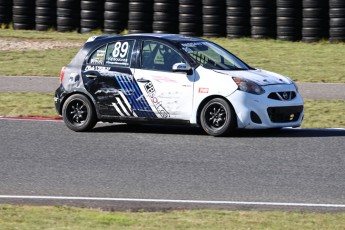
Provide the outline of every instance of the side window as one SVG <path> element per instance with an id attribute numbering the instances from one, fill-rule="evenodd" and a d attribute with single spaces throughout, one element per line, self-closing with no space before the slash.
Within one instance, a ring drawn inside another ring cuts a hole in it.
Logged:
<path id="1" fill-rule="evenodd" d="M 113 43 L 109 43 L 107 49 L 105 61 L 105 64 L 110 65 L 121 67 L 129 67 L 130 65 L 132 50 L 133 50 L 134 40 L 125 40 L 121 41 L 118 41 Z"/>
<path id="2" fill-rule="evenodd" d="M 99 48 L 93 53 L 89 59 L 88 63 L 90 64 L 99 65 L 103 65 L 104 63 L 105 56 L 106 52 L 106 45 L 103 46 Z"/>
<path id="3" fill-rule="evenodd" d="M 141 57 L 141 68 L 144 69 L 150 70 L 167 71 L 171 72 L 172 70 L 172 66 L 176 63 L 182 63 L 180 62 L 186 63 L 182 57 L 174 50 L 168 46 L 164 44 L 158 42 L 150 41 L 145 41 L 143 45 Z"/>

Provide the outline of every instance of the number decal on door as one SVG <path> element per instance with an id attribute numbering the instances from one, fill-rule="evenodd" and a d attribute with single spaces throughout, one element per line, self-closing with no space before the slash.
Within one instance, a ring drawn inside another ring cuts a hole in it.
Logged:
<path id="1" fill-rule="evenodd" d="M 128 49 L 129 47 L 129 43 L 127 42 L 123 42 L 121 45 L 121 42 L 116 42 L 114 46 L 114 51 L 113 49 L 112 55 L 115 59 L 116 58 L 120 56 L 120 58 L 123 58 L 127 56 Z"/>
<path id="2" fill-rule="evenodd" d="M 130 40 L 126 41 L 120 41 L 113 43 L 108 44 L 107 53 L 106 64 L 113 65 L 121 66 L 124 67 L 128 67 L 130 64 L 131 51 L 134 43 L 134 41 Z"/>

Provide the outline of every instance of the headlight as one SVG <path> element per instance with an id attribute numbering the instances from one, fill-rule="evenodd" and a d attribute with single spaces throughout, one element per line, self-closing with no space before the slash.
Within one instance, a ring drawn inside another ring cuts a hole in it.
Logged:
<path id="1" fill-rule="evenodd" d="M 238 90 L 240 90 L 249 93 L 253 94 L 260 95 L 266 92 L 265 91 L 265 90 L 259 85 L 254 82 L 247 79 L 240 78 L 236 77 L 233 77 L 234 82 L 238 85 Z"/>

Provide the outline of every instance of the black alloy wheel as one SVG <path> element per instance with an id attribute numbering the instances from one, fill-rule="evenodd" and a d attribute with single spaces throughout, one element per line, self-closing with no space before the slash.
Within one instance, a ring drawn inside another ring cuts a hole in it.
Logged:
<path id="1" fill-rule="evenodd" d="M 62 111 L 62 115 L 66 126 L 72 130 L 79 132 L 84 131 L 90 130 L 95 126 L 97 122 L 94 110 L 92 104 L 88 98 L 83 95 L 79 94 L 74 94 L 67 99 L 63 106 Z"/>
<path id="2" fill-rule="evenodd" d="M 225 99 L 220 98 L 216 98 L 209 101 L 203 108 L 200 115 L 200 119 L 201 125 L 205 132 L 213 136 L 224 136 L 228 134 L 235 126 L 235 121 L 236 117 L 233 109 Z"/>

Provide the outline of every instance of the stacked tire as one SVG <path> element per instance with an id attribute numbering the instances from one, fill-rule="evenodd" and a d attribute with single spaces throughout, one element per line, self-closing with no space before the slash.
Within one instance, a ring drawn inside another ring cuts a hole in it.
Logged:
<path id="1" fill-rule="evenodd" d="M 75 31 L 78 27 L 79 29 L 80 21 L 80 1 L 78 0 L 57 0 L 57 31 L 62 32 Z"/>
<path id="2" fill-rule="evenodd" d="M 104 30 L 102 30 L 106 33 L 119 33 L 126 29 L 127 28 L 128 16 L 128 1 L 126 0 L 105 0 L 104 7 Z"/>
<path id="3" fill-rule="evenodd" d="M 329 33 L 329 40 L 332 42 L 344 42 L 345 40 L 345 1 L 343 0 L 329 0 L 329 14 L 330 18 L 329 25 L 330 26 Z"/>
<path id="4" fill-rule="evenodd" d="M 12 20 L 12 2 L 8 0 L 0 0 L 0 24 L 3 24 L 8 25 Z"/>
<path id="5" fill-rule="evenodd" d="M 35 28 L 35 1 L 19 0 L 13 0 L 13 9 L 12 7 L 13 13 L 13 25 L 14 29 L 17 29 L 30 30 Z"/>
<path id="6" fill-rule="evenodd" d="M 154 0 L 153 7 L 153 32 L 156 33 L 178 33 L 178 3 L 177 1 L 163 0 Z"/>
<path id="7" fill-rule="evenodd" d="M 277 0 L 277 39 L 281 40 L 290 41 L 296 41 L 301 39 L 302 16 L 302 5 L 300 0 Z"/>
<path id="8" fill-rule="evenodd" d="M 248 0 L 227 0 L 226 3 L 226 33 L 228 38 L 235 38 L 246 37 L 250 36 L 251 32 L 250 19 L 250 1 Z"/>
<path id="9" fill-rule="evenodd" d="M 303 0 L 303 11 L 302 17 L 303 15 L 302 24 L 302 41 L 307 42 L 316 42 L 328 36 L 328 6 L 327 1 Z"/>
<path id="10" fill-rule="evenodd" d="M 104 2 L 105 1 L 99 0 L 81 0 L 80 9 L 81 7 L 80 16 L 80 32 L 83 33 L 87 33 L 99 28 L 103 27 Z"/>
<path id="11" fill-rule="evenodd" d="M 51 28 L 57 27 L 56 26 L 56 0 L 36 0 L 35 20 L 35 24 L 36 30 L 41 31 L 45 31 Z"/>
<path id="12" fill-rule="evenodd" d="M 152 32 L 153 10 L 153 0 L 129 0 L 129 16 L 128 27 L 129 33 L 139 33 Z"/>
<path id="13" fill-rule="evenodd" d="M 183 35 L 194 36 L 200 36 L 202 33 L 202 4 L 201 0 L 179 0 L 179 33 Z"/>
<path id="14" fill-rule="evenodd" d="M 276 35 L 275 30 L 276 32 L 276 9 L 275 0 L 252 0 L 250 1 L 251 7 L 251 37 L 254 38 L 274 38 Z"/>
<path id="15" fill-rule="evenodd" d="M 225 27 L 226 29 L 226 14 L 225 16 L 226 10 L 226 1 L 224 0 L 204 0 L 202 1 L 203 5 L 203 10 L 202 8 L 203 16 L 203 35 L 207 37 L 214 37 L 225 36 L 226 32 Z"/>

